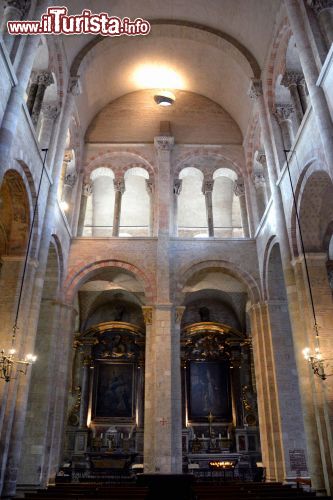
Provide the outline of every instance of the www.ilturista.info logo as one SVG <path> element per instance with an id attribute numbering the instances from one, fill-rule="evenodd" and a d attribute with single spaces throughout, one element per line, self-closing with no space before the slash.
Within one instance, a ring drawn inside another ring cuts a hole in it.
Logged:
<path id="1" fill-rule="evenodd" d="M 68 8 L 61 6 L 53 6 L 48 8 L 46 13 L 42 15 L 40 21 L 33 20 L 17 21 L 8 21 L 7 24 L 8 33 L 12 35 L 38 35 L 43 34 L 52 35 L 99 34 L 103 36 L 118 36 L 125 35 L 129 36 L 148 35 L 150 31 L 151 27 L 150 23 L 144 19 L 138 18 L 132 21 L 128 17 L 121 18 L 114 16 L 110 16 L 105 12 L 94 14 L 88 9 L 84 9 L 80 15 L 68 15 Z"/>

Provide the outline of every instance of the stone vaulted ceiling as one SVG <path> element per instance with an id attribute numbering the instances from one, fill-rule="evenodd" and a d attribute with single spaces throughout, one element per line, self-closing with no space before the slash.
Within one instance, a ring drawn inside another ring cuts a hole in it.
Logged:
<path id="1" fill-rule="evenodd" d="M 200 94 L 218 103 L 232 116 L 244 134 L 247 128 L 251 105 L 247 94 L 250 78 L 254 76 L 259 77 L 272 37 L 276 16 L 282 0 L 194 0 L 190 2 L 182 0 L 119 0 L 109 1 L 101 0 L 87 1 L 69 0 L 64 3 L 72 14 L 81 12 L 82 8 L 89 8 L 94 12 L 108 11 L 110 15 L 134 18 L 141 17 L 152 22 L 152 31 L 148 37 L 129 37 L 94 39 L 92 35 L 64 37 L 66 54 L 72 69 L 72 74 L 80 74 L 83 92 L 78 101 L 81 124 L 85 131 L 96 114 L 110 102 L 133 91 L 155 87 L 135 79 L 136 72 L 148 64 L 168 68 L 179 76 L 176 88 Z"/>

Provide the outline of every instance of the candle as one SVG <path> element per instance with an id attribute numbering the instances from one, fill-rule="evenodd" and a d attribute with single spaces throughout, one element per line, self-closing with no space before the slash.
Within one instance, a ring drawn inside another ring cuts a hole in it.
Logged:
<path id="1" fill-rule="evenodd" d="M 219 439 L 221 439 L 221 433 L 219 433 Z"/>

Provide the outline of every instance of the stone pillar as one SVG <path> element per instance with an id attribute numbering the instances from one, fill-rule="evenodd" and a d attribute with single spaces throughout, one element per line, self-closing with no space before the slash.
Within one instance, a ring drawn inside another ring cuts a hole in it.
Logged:
<path id="1" fill-rule="evenodd" d="M 6 0 L 6 1 L 0 27 L 0 32 L 3 38 L 6 47 L 9 55 L 10 54 L 16 37 L 12 35 L 8 34 L 7 23 L 8 21 L 21 20 L 28 11 L 30 7 L 30 2 L 26 2 L 25 0 Z"/>
<path id="2" fill-rule="evenodd" d="M 92 195 L 92 184 L 93 183 L 89 182 L 83 184 L 81 199 L 80 206 L 79 218 L 78 223 L 77 236 L 81 237 L 83 235 L 85 219 L 87 204 L 88 197 Z"/>
<path id="3" fill-rule="evenodd" d="M 114 181 L 115 199 L 114 209 L 113 224 L 113 229 L 112 236 L 117 237 L 119 236 L 119 231 L 121 215 L 121 208 L 122 196 L 125 191 L 125 184 L 124 179 L 115 179 Z"/>
<path id="4" fill-rule="evenodd" d="M 49 148 L 52 134 L 54 127 L 55 121 L 59 113 L 58 108 L 56 104 L 43 104 L 42 108 L 41 121 L 41 125 L 39 133 L 39 141 L 41 149 Z"/>
<path id="5" fill-rule="evenodd" d="M 154 194 L 153 196 L 154 190 L 153 181 L 149 179 L 146 179 L 146 189 L 149 196 L 149 211 L 150 209 L 149 216 L 149 236 L 152 237 L 154 233 Z"/>
<path id="6" fill-rule="evenodd" d="M 79 430 L 87 430 L 87 422 L 89 403 L 89 377 L 90 371 L 91 357 L 87 353 L 83 353 L 82 377 L 81 382 L 81 401 L 79 419 Z"/>
<path id="7" fill-rule="evenodd" d="M 303 79 L 303 74 L 301 73 L 291 71 L 287 71 L 283 76 L 281 81 L 281 85 L 282 85 L 289 89 L 291 100 L 292 105 L 294 109 L 294 117 L 296 130 L 296 134 L 304 115 L 304 112 L 301 99 L 299 94 L 298 87 Z"/>
<path id="8" fill-rule="evenodd" d="M 152 306 L 142 306 L 146 332 L 145 359 L 145 384 L 144 407 L 144 473 L 151 473 L 155 472 L 154 462 L 155 460 L 155 448 L 154 444 L 155 440 L 155 417 L 154 394 L 155 383 L 154 358 L 155 346 L 152 325 Z"/>
<path id="9" fill-rule="evenodd" d="M 205 195 L 206 211 L 207 218 L 208 232 L 209 237 L 214 237 L 214 224 L 213 217 L 212 198 L 212 194 L 214 183 L 214 181 L 210 181 L 204 180 L 202 190 L 203 194 Z"/>
<path id="10" fill-rule="evenodd" d="M 174 186 L 173 191 L 174 195 L 173 200 L 173 236 L 177 237 L 178 235 L 178 198 L 181 192 L 182 188 L 182 179 L 175 179 L 174 182 Z"/>
<path id="11" fill-rule="evenodd" d="M 269 332 L 269 325 L 267 313 L 267 309 L 264 303 L 253 304 L 250 310 L 252 339 L 253 343 L 253 352 L 255 365 L 259 421 L 260 425 L 261 448 L 263 463 L 266 468 L 266 476 L 269 481 L 284 480 L 284 475 L 283 466 L 281 461 L 282 455 L 280 440 L 280 430 L 278 424 L 278 405 L 276 397 L 276 385 L 274 379 L 274 367 L 272 363 L 272 357 L 270 335 L 267 339 L 267 332 Z"/>
<path id="12" fill-rule="evenodd" d="M 68 205 L 68 209 L 66 212 L 66 216 L 69 223 L 71 222 L 73 210 L 72 197 L 73 189 L 75 185 L 77 179 L 77 175 L 75 171 L 70 173 L 66 173 L 64 181 L 64 183 L 62 195 L 62 200 L 66 202 Z"/>
<path id="13" fill-rule="evenodd" d="M 265 211 L 267 202 L 266 193 L 266 182 L 265 178 L 262 173 L 256 171 L 253 175 L 253 180 L 256 191 L 256 197 L 259 215 L 260 220 L 261 219 Z"/>
<path id="14" fill-rule="evenodd" d="M 312 480 L 313 487 L 317 490 L 321 491 L 325 488 L 323 473 L 316 467 L 315 462 L 311 457 L 317 457 L 320 449 L 318 439 L 311 438 L 317 435 L 316 422 L 313 418 L 313 402 L 309 401 L 308 395 L 309 391 L 308 382 L 308 377 L 302 354 L 302 350 L 304 347 L 304 339 L 299 337 L 299 332 L 304 331 L 305 326 L 304 321 L 295 296 L 296 286 L 295 275 L 291 263 L 291 256 L 285 219 L 281 192 L 276 183 L 277 177 L 271 140 L 269 133 L 269 128 L 262 88 L 262 84 L 260 80 L 253 80 L 249 94 L 251 98 L 256 99 L 258 107 L 265 151 L 267 159 L 267 164 L 275 214 L 277 235 L 279 239 L 284 278 L 285 283 L 292 326 L 292 332 L 294 344 L 294 349 L 297 367 L 303 411 L 303 415 L 307 446 L 309 470 Z"/>
<path id="15" fill-rule="evenodd" d="M 43 223 L 43 227 L 39 249 L 38 260 L 38 265 L 33 283 L 31 294 L 33 298 L 33 306 L 27 315 L 27 329 L 25 333 L 26 344 L 34 344 L 39 313 L 39 305 L 41 300 L 44 278 L 47 265 L 51 235 L 53 230 L 56 213 L 57 197 L 58 185 L 66 141 L 68 128 L 73 109 L 74 98 L 78 91 L 78 77 L 72 77 L 69 82 L 68 92 L 66 98 L 61 124 L 53 172 L 53 179 L 54 181 L 49 190 L 46 211 Z M 8 422 L 6 433 L 6 448 L 3 460 L 7 462 L 6 467 L 7 471 L 5 488 L 4 491 L 7 496 L 14 496 L 16 488 L 17 470 L 20 458 L 24 430 L 25 414 L 28 400 L 30 377 L 21 377 L 13 390 L 11 401 L 12 406 L 11 411 L 12 417 L 10 422 Z M 1 133 L 0 135 L 0 150 L 1 148 Z"/>
<path id="16" fill-rule="evenodd" d="M 314 321 L 310 303 L 309 292 L 303 256 L 294 259 L 293 264 L 295 272 L 296 282 L 295 292 L 299 308 L 302 312 L 303 321 L 296 333 L 298 343 L 301 347 L 299 353 L 304 373 L 301 382 L 305 389 L 302 395 L 307 405 L 307 412 L 304 416 L 305 426 L 310 428 L 311 432 L 306 434 L 309 450 L 308 459 L 309 469 L 314 489 L 322 493 L 326 491 L 329 495 L 332 491 L 332 445 L 331 436 L 332 430 L 327 411 L 326 388 L 326 381 L 322 382 L 318 377 L 314 377 L 310 367 L 304 360 L 301 348 L 308 347 L 314 350 Z M 317 280 L 310 261 L 316 260 L 308 255 L 310 280 L 314 285 Z M 323 303 L 330 303 L 327 312 L 331 316 L 331 300 L 324 292 L 323 297 Z M 319 322 L 319 333 L 328 326 L 326 322 Z M 322 298 L 320 291 L 317 299 L 317 294 L 313 288 L 315 301 Z M 322 285 L 327 281 L 327 277 L 322 276 Z M 321 264 L 323 256 L 319 256 L 317 264 Z M 316 301 L 314 307 L 317 311 Z"/>
<path id="17" fill-rule="evenodd" d="M 333 161 L 333 126 L 332 119 L 323 89 L 316 84 L 319 76 L 318 70 L 312 50 L 311 44 L 306 31 L 303 17 L 303 13 L 298 0 L 284 0 L 290 25 L 294 36 L 302 68 L 314 113 L 317 123 L 318 130 L 320 134 L 327 163 L 330 169 L 331 177 L 333 177 L 332 169 Z"/>
<path id="18" fill-rule="evenodd" d="M 239 197 L 242 224 L 244 237 L 248 238 L 250 236 L 249 232 L 249 228 L 247 211 L 245 193 L 245 187 L 243 178 L 239 178 L 235 181 L 234 186 L 234 194 Z"/>
<path id="19" fill-rule="evenodd" d="M 55 376 L 56 381 L 52 419 L 52 425 L 48 459 L 42 472 L 42 485 L 45 489 L 49 478 L 54 478 L 62 458 L 65 429 L 65 422 L 67 422 L 67 405 L 69 389 L 69 383 L 70 363 L 72 344 L 72 337 L 75 325 L 75 318 L 78 313 L 71 304 L 59 303 L 60 313 L 60 335 L 57 336 L 57 346 L 55 352 L 56 359 L 62 359 L 62 363 L 58 363 L 56 367 L 57 369 Z"/>
<path id="20" fill-rule="evenodd" d="M 30 79 L 30 83 L 28 91 L 28 95 L 26 103 L 28 111 L 31 116 L 33 108 L 38 88 L 38 74 L 36 71 L 32 71 Z"/>
<path id="21" fill-rule="evenodd" d="M 271 194 L 269 182 L 267 182 L 268 178 L 267 171 L 267 162 L 266 155 L 264 151 L 257 151 L 256 159 L 259 164 L 260 164 L 262 168 L 262 172 L 265 179 L 265 204 L 266 206 L 271 197 Z"/>
<path id="22" fill-rule="evenodd" d="M 175 312 L 170 300 L 170 235 L 171 223 L 170 210 L 172 206 L 171 153 L 175 139 L 170 136 L 159 136 L 154 138 L 159 173 L 157 190 L 158 218 L 157 264 L 156 281 L 156 300 L 152 312 L 152 327 L 150 331 L 150 341 L 147 337 L 146 355 L 147 371 L 146 381 L 149 383 L 145 393 L 145 472 L 170 473 L 182 473 L 181 434 L 181 396 L 179 343 L 175 326 Z"/>
<path id="23" fill-rule="evenodd" d="M 51 73 L 47 71 L 43 71 L 37 75 L 37 82 L 38 86 L 33 105 L 31 115 L 32 121 L 35 127 L 37 127 L 37 125 L 42 107 L 45 92 L 47 87 L 54 83 L 53 77 Z"/>
<path id="24" fill-rule="evenodd" d="M 12 88 L 2 120 L 0 131 L 0 186 L 1 186 L 4 174 L 7 168 L 12 146 L 16 131 L 18 121 L 21 117 L 23 100 L 30 76 L 40 38 L 37 34 L 36 36 L 28 36 L 25 42 L 21 59 L 16 72 L 18 83 Z M 38 0 L 34 14 L 34 18 L 39 19 L 46 10 L 50 2 L 49 0 Z"/>
<path id="25" fill-rule="evenodd" d="M 275 113 L 274 113 L 277 119 L 281 129 L 284 149 L 290 150 L 292 145 L 293 139 L 293 135 L 291 129 L 291 123 L 289 119 L 293 112 L 293 106 L 289 104 L 276 104 Z"/>
<path id="26" fill-rule="evenodd" d="M 309 0 L 309 3 L 312 8 L 317 16 L 320 27 L 325 39 L 328 49 L 329 49 L 333 42 L 333 0 Z"/>

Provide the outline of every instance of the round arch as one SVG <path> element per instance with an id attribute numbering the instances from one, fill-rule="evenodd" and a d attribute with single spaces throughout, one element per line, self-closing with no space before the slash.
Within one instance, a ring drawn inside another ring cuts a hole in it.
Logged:
<path id="1" fill-rule="evenodd" d="M 331 207 L 333 216 L 333 186 L 332 179 L 324 163 L 315 159 L 311 159 L 305 166 L 302 171 L 295 188 L 295 196 L 297 204 L 297 208 L 300 220 L 301 228 L 304 240 L 305 250 L 321 251 L 327 236 L 327 229 L 331 221 L 329 220 L 330 216 L 329 212 Z M 299 232 L 295 208 L 293 205 L 291 213 L 291 243 L 294 258 L 298 256 L 300 252 L 299 247 Z M 318 227 L 320 222 L 324 223 L 325 227 Z M 322 210 L 327 211 L 326 215 Z M 327 221 L 323 221 L 326 216 Z"/>
<path id="2" fill-rule="evenodd" d="M 221 31 L 205 25 L 182 20 L 170 19 L 148 19 L 148 22 L 153 26 L 179 27 L 182 28 L 182 36 L 190 37 L 189 29 L 193 29 L 201 32 L 201 33 L 209 44 L 215 45 L 222 42 L 227 45 L 229 51 L 233 52 L 234 57 L 239 59 L 251 69 L 252 75 L 255 78 L 259 78 L 261 73 L 260 67 L 256 59 L 249 50 L 233 37 Z M 98 35 L 83 47 L 77 55 L 72 63 L 70 72 L 71 76 L 77 76 L 79 73 L 86 58 L 92 49 L 105 40 L 105 37 Z"/>
<path id="3" fill-rule="evenodd" d="M 185 269 L 179 272 L 180 277 L 176 292 L 176 303 L 182 303 L 182 299 L 183 289 L 189 279 L 195 274 L 200 271 L 214 268 L 232 276 L 237 279 L 245 285 L 248 291 L 252 303 L 260 302 L 261 296 L 260 288 L 257 282 L 250 273 L 239 268 L 236 264 L 223 260 L 213 260 L 211 261 L 201 261 L 192 264 Z"/>
<path id="4" fill-rule="evenodd" d="M 79 287 L 90 279 L 96 274 L 102 270 L 108 268 L 117 268 L 128 272 L 134 275 L 142 285 L 145 295 L 147 303 L 152 303 L 156 294 L 152 283 L 146 274 L 135 266 L 127 262 L 115 260 L 104 260 L 95 262 L 88 264 L 84 261 L 79 262 L 76 266 L 70 269 L 64 285 L 64 292 L 66 301 L 70 304 L 73 300 L 76 291 L 78 291 Z"/>
<path id="5" fill-rule="evenodd" d="M 90 158 L 84 168 L 85 176 L 88 179 L 93 171 L 98 167 L 104 167 L 112 169 L 117 179 L 123 177 L 126 171 L 132 168 L 139 167 L 139 166 L 147 171 L 150 179 L 154 178 L 155 172 L 155 168 L 149 160 L 136 152 L 130 151 L 107 151 Z M 123 163 L 128 158 L 126 165 L 116 166 L 117 159 Z"/>

